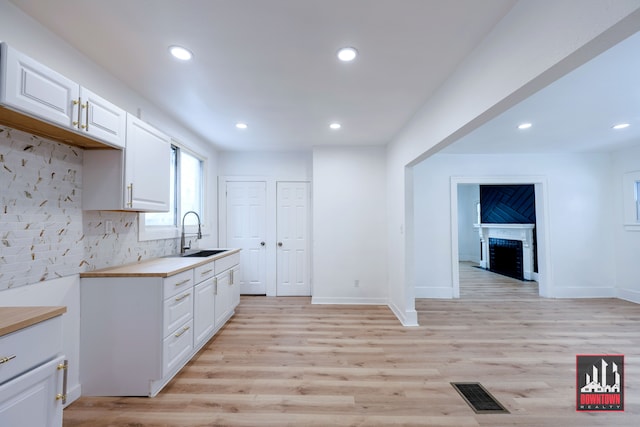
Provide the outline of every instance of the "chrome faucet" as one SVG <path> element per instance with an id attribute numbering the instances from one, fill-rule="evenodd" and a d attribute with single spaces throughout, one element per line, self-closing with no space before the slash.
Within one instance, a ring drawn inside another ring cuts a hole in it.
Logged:
<path id="1" fill-rule="evenodd" d="M 198 229 L 197 233 L 189 233 L 196 235 L 198 240 L 202 238 L 201 223 L 200 218 L 197 212 L 193 211 L 189 211 L 184 214 L 182 221 L 182 227 L 180 245 L 180 254 L 184 254 L 186 249 L 191 249 L 191 241 L 188 247 L 186 246 L 185 239 L 185 218 L 188 214 L 192 213 L 192 214 L 196 215 L 198 222 Z"/>

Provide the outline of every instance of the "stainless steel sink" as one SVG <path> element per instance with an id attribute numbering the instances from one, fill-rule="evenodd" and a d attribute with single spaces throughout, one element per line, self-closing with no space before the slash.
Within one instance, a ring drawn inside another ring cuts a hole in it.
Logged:
<path id="1" fill-rule="evenodd" d="M 225 252 L 229 250 L 221 249 L 216 249 L 214 250 L 200 250 L 195 252 L 189 253 L 188 252 L 182 255 L 184 257 L 207 257 L 215 255 L 224 252 Z"/>

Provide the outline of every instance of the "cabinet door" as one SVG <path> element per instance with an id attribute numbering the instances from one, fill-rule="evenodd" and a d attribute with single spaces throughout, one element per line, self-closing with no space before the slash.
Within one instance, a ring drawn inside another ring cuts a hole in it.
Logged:
<path id="1" fill-rule="evenodd" d="M 72 123 L 78 119 L 77 101 L 79 96 L 79 85 L 71 80 L 52 70 L 3 43 L 1 47 L 0 57 L 2 64 L 0 99 L 2 103 L 21 111 L 59 125 L 76 128 L 76 124 Z"/>
<path id="2" fill-rule="evenodd" d="M 84 87 L 80 87 L 80 129 L 92 136 L 116 147 L 125 148 L 126 116 L 126 112 L 113 104 Z"/>
<path id="3" fill-rule="evenodd" d="M 170 187 L 170 167 L 171 149 L 169 137 L 150 125 L 129 114 L 127 114 L 127 131 L 125 157 L 125 187 L 124 191 L 125 209 L 139 211 L 150 211 L 165 212 L 169 210 Z"/>
<path id="4" fill-rule="evenodd" d="M 217 286 L 215 300 L 215 326 L 218 330 L 227 321 L 230 308 L 230 288 L 229 281 L 230 277 L 228 271 L 216 276 L 216 280 Z"/>
<path id="5" fill-rule="evenodd" d="M 234 311 L 237 306 L 239 305 L 240 301 L 240 282 L 241 274 L 239 265 L 234 267 L 234 268 L 230 270 L 230 311 Z"/>
<path id="6" fill-rule="evenodd" d="M 56 427 L 62 426 L 63 403 L 56 397 L 62 394 L 63 383 L 62 379 L 63 371 L 57 368 L 65 358 L 59 357 L 24 374 L 0 386 L 0 426 L 23 426 Z"/>
<path id="7" fill-rule="evenodd" d="M 196 348 L 205 340 L 210 336 L 215 327 L 215 279 L 211 278 L 197 285 L 194 290 L 195 295 L 194 312 L 194 345 Z"/>

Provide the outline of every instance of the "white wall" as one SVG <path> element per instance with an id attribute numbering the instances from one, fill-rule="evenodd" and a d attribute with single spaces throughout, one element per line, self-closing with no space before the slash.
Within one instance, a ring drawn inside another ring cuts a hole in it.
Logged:
<path id="1" fill-rule="evenodd" d="M 615 237 L 615 257 L 617 277 L 616 276 L 617 296 L 640 304 L 640 264 L 637 259 L 640 253 L 640 231 L 634 231 L 628 230 L 623 227 L 624 220 L 623 209 L 625 198 L 632 198 L 632 194 L 623 194 L 622 188 L 623 174 L 630 172 L 640 171 L 640 146 L 627 149 L 612 154 L 612 167 L 611 184 L 614 195 L 614 201 L 615 223 L 614 227 Z"/>
<path id="2" fill-rule="evenodd" d="M 541 259 L 549 262 L 547 270 L 543 265 L 540 273 L 545 275 L 547 295 L 553 297 L 610 297 L 615 295 L 615 266 L 612 205 L 613 197 L 610 184 L 611 163 L 609 154 L 533 155 L 457 155 L 437 154 L 414 167 L 416 188 L 423 184 L 415 193 L 415 229 L 417 241 L 429 241 L 429 245 L 415 245 L 417 296 L 446 296 L 446 289 L 453 293 L 452 267 L 456 262 L 451 253 L 451 211 L 451 177 L 483 177 L 488 180 L 509 177 L 517 184 L 527 183 L 527 179 L 517 177 L 540 176 L 544 184 L 542 200 L 535 203 L 544 202 L 545 211 L 537 212 L 541 223 L 548 228 L 538 231 L 546 234 L 538 238 L 542 243 L 538 249 Z"/>
<path id="3" fill-rule="evenodd" d="M 385 231 L 387 201 L 385 187 L 385 148 L 315 148 L 313 154 L 313 303 L 330 303 L 387 304 L 387 245 Z"/>
<path id="4" fill-rule="evenodd" d="M 388 243 L 391 255 L 389 259 L 389 285 L 390 305 L 404 325 L 417 324 L 414 301 L 413 255 L 405 252 L 413 250 L 413 187 L 410 166 L 471 131 L 543 87 L 640 29 L 640 3 L 631 0 L 614 2 L 565 0 L 519 1 L 489 35 L 434 94 L 388 147 L 387 182 L 389 201 Z"/>
<path id="5" fill-rule="evenodd" d="M 478 222 L 477 217 L 477 209 L 476 207 L 480 197 L 478 184 L 459 184 L 458 189 L 458 261 L 468 261 L 478 263 L 480 262 L 480 243 L 479 230 L 473 226 Z"/>

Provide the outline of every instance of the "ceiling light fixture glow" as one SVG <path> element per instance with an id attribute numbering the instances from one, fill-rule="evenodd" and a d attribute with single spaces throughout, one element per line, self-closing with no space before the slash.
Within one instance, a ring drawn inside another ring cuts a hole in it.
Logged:
<path id="1" fill-rule="evenodd" d="M 337 53 L 337 57 L 342 61 L 347 62 L 354 60 L 358 54 L 358 52 L 355 48 L 351 47 L 345 47 L 340 49 Z"/>
<path id="2" fill-rule="evenodd" d="M 236 128 L 241 129 L 247 129 L 248 127 L 249 126 L 245 123 L 239 122 L 235 124 Z"/>
<path id="3" fill-rule="evenodd" d="M 532 127 L 532 124 L 530 123 L 523 123 L 519 125 L 518 124 L 518 129 L 523 130 L 528 129 Z"/>
<path id="4" fill-rule="evenodd" d="M 613 126 L 611 127 L 616 130 L 624 129 L 630 126 L 630 124 L 628 123 L 620 123 Z"/>
<path id="5" fill-rule="evenodd" d="M 331 129 L 336 130 L 341 128 L 341 124 L 337 123 L 331 123 L 329 126 Z"/>
<path id="6" fill-rule="evenodd" d="M 169 47 L 169 52 L 170 50 L 171 55 L 180 60 L 185 61 L 191 60 L 193 56 L 192 52 L 185 48 L 180 46 L 175 46 L 175 45 Z"/>

